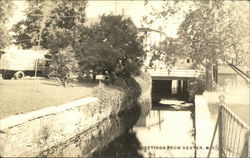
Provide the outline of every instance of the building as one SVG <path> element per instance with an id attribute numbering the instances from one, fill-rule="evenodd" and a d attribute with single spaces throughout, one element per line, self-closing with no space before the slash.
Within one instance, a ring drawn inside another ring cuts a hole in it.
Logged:
<path id="1" fill-rule="evenodd" d="M 145 66 L 148 67 L 149 67 L 150 61 L 152 58 L 154 52 L 153 51 L 152 47 L 157 46 L 155 47 L 160 47 L 160 43 L 164 41 L 167 37 L 165 33 L 161 31 L 150 28 L 138 28 L 139 34 L 142 36 L 144 36 L 143 45 L 144 45 L 144 49 L 147 53 L 147 57 L 145 61 Z M 172 69 L 193 69 L 194 62 L 195 61 L 191 59 L 186 57 L 175 57 L 175 64 L 171 66 L 171 70 Z M 164 59 L 164 54 L 162 54 L 160 58 L 162 59 L 158 60 L 154 60 L 153 63 L 153 68 L 159 69 L 158 68 L 162 69 L 169 68 L 170 68 L 170 66 L 168 66 Z"/>
<path id="2" fill-rule="evenodd" d="M 173 65 L 173 69 L 193 69 L 194 61 L 194 60 L 187 57 L 178 57 L 174 66 Z"/>
<path id="3" fill-rule="evenodd" d="M 147 54 L 144 64 L 147 67 L 149 67 L 150 63 L 150 61 L 152 58 L 153 54 L 152 47 L 156 46 L 156 47 L 160 46 L 160 42 L 161 42 L 165 39 L 166 35 L 162 32 L 161 31 L 150 28 L 138 28 L 138 30 L 139 36 L 143 36 L 143 44 L 144 50 Z M 155 60 L 154 63 L 155 66 L 158 67 L 165 67 L 165 62 L 164 62 L 160 60 Z"/>
<path id="4" fill-rule="evenodd" d="M 232 86 L 236 87 L 236 86 L 245 84 L 246 81 L 235 71 L 229 66 L 227 65 L 218 65 L 218 73 L 217 84 L 221 86 Z M 237 68 L 238 68 L 243 71 L 243 72 L 247 74 L 249 72 L 249 68 L 246 66 L 237 66 Z"/>
<path id="5" fill-rule="evenodd" d="M 93 24 L 98 23 L 100 19 L 100 15 L 106 14 L 117 15 L 121 15 L 125 17 L 130 19 L 133 24 L 137 27 L 138 31 L 138 35 L 144 37 L 143 42 L 144 50 L 146 51 L 147 55 L 147 56 L 144 63 L 145 67 L 148 67 L 152 58 L 154 51 L 153 53 L 152 47 L 157 46 L 155 47 L 160 46 L 160 42 L 161 42 L 168 36 L 164 32 L 156 29 L 150 28 L 143 28 L 141 23 L 138 21 L 142 21 L 142 16 L 140 17 L 134 14 L 132 14 L 136 11 L 140 10 L 140 12 L 143 12 L 147 10 L 141 11 L 141 7 L 145 8 L 144 4 L 143 2 L 135 1 L 118 1 L 114 0 L 116 1 L 109 1 L 105 2 L 97 1 L 91 1 L 89 6 L 86 11 L 87 13 L 86 26 L 90 26 Z M 190 59 L 186 58 L 178 58 L 175 65 L 170 68 L 183 69 L 188 69 L 192 68 L 193 64 L 194 61 Z M 167 68 L 167 64 L 166 64 L 165 60 L 155 60 L 154 59 L 153 64 L 156 68 Z M 96 9 L 96 12 L 92 11 L 91 7 Z M 164 59 L 164 54 L 162 54 L 161 58 Z"/>

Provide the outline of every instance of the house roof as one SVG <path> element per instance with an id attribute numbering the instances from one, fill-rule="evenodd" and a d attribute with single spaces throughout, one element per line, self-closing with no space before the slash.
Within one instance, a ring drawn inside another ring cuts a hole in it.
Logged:
<path id="1" fill-rule="evenodd" d="M 218 73 L 231 74 L 236 74 L 236 72 L 231 68 L 227 65 L 219 65 L 218 68 Z M 237 66 L 238 68 L 245 72 L 247 71 L 244 66 Z"/>

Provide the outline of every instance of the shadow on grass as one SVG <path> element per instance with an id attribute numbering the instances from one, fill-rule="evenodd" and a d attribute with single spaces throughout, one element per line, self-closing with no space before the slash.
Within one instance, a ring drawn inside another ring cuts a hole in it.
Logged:
<path id="1" fill-rule="evenodd" d="M 75 82 L 71 82 L 74 86 L 72 87 L 85 87 L 89 88 L 97 86 L 99 83 L 98 81 L 94 81 L 94 82 L 91 80 L 82 80 L 80 81 Z M 63 87 L 63 86 L 58 85 L 57 81 L 55 80 L 50 79 L 52 80 L 48 80 L 46 81 L 41 83 L 41 84 L 46 85 L 52 86 Z"/>

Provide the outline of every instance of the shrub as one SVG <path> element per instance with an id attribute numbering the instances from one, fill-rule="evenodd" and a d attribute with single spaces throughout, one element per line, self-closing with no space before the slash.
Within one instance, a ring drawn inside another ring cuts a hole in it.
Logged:
<path id="1" fill-rule="evenodd" d="M 79 68 L 76 58 L 75 60 L 75 55 L 73 50 L 72 47 L 69 46 L 64 49 L 60 50 L 58 53 L 53 55 L 52 61 L 51 63 L 49 76 L 52 77 L 56 77 L 59 81 L 59 83 L 65 87 L 67 87 L 70 83 L 71 81 L 76 79 L 76 76 Z"/>
<path id="2" fill-rule="evenodd" d="M 190 87 L 189 85 L 188 90 L 191 96 L 192 95 L 199 94 L 203 94 L 203 93 L 205 90 L 205 85 L 204 76 L 201 76 L 195 80 L 191 82 L 190 83 Z"/>
<path id="3" fill-rule="evenodd" d="M 128 110 L 140 104 L 140 108 L 142 115 L 147 115 L 151 108 L 151 90 L 150 92 L 151 84 L 151 77 L 149 74 L 145 73 L 141 73 L 140 75 L 135 77 L 135 76 L 127 78 L 122 77 L 124 78 L 119 77 L 115 80 L 114 84 L 108 86 L 102 83 L 98 86 L 94 88 L 93 92 L 93 96 L 99 98 L 99 102 L 101 105 L 100 107 L 104 109 L 111 108 L 113 112 L 117 113 Z"/>

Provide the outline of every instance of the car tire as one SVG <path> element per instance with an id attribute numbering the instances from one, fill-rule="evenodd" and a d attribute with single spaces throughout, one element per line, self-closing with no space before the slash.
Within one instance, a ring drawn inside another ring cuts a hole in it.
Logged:
<path id="1" fill-rule="evenodd" d="M 17 80 L 22 79 L 25 75 L 23 71 L 18 71 L 14 74 L 14 78 Z"/>
<path id="2" fill-rule="evenodd" d="M 14 76 L 12 74 L 4 73 L 2 73 L 2 78 L 6 80 L 8 79 L 8 80 L 12 78 Z"/>

